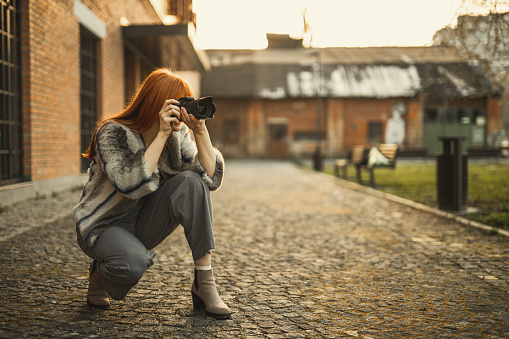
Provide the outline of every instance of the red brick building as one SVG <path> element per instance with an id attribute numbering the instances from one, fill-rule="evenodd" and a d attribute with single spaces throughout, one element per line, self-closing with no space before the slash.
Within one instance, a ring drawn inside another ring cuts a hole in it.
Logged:
<path id="1" fill-rule="evenodd" d="M 97 119 L 119 112 L 123 108 L 130 93 L 138 86 L 145 75 L 156 67 L 165 66 L 177 71 L 185 71 L 191 83 L 199 92 L 200 72 L 209 68 L 207 55 L 195 48 L 193 41 L 195 16 L 192 10 L 192 0 L 65 0 L 61 1 L 41 0 L 0 0 L 2 49 L 0 63 L 1 80 L 0 97 L 0 205 L 80 185 L 83 181 L 82 174 L 89 165 L 80 155 L 86 148 Z"/>
<path id="2" fill-rule="evenodd" d="M 436 47 L 395 47 L 307 49 L 302 47 L 301 40 L 295 40 L 283 35 L 268 35 L 269 47 L 263 50 L 207 50 L 212 69 L 202 77 L 202 94 L 214 96 L 218 111 L 217 118 L 208 122 L 213 141 L 227 156 L 246 157 L 308 157 L 319 144 L 325 157 L 344 156 L 353 145 L 375 145 L 387 142 L 388 126 L 401 126 L 401 149 L 403 154 L 433 155 L 442 148 L 438 136 L 466 136 L 465 149 L 485 148 L 490 134 L 500 129 L 502 123 L 499 102 L 500 89 L 493 86 L 479 68 L 459 58 L 450 48 Z M 390 123 L 395 103 L 402 107 L 398 124 Z"/>

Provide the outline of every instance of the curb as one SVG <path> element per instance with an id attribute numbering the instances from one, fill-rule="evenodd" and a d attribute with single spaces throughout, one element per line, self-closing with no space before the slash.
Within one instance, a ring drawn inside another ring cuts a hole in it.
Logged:
<path id="1" fill-rule="evenodd" d="M 509 231 L 508 231 L 474 221 L 468 219 L 457 215 L 453 213 L 444 211 L 434 208 L 397 196 L 376 190 L 370 187 L 368 187 L 336 177 L 335 176 L 320 172 L 313 172 L 329 179 L 333 179 L 335 183 L 347 188 L 361 192 L 377 196 L 423 211 L 447 218 L 464 225 L 474 227 L 485 231 L 494 232 L 504 236 L 509 237 Z"/>

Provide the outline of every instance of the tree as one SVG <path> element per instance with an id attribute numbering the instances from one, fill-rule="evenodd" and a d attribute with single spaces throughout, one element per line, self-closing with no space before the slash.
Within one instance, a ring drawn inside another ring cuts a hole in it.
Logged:
<path id="1" fill-rule="evenodd" d="M 433 44 L 454 47 L 463 55 L 468 57 L 472 61 L 485 60 L 488 74 L 492 80 L 503 80 L 509 75 L 509 1 L 505 0 L 463 0 L 461 5 L 457 11 L 458 15 L 456 26 L 452 28 L 452 24 L 436 33 L 433 39 Z"/>
<path id="2" fill-rule="evenodd" d="M 509 0 L 463 0 L 457 12 L 457 22 L 451 21 L 450 25 L 438 31 L 433 38 L 433 45 L 447 46 L 454 47 L 461 56 L 466 58 L 473 64 L 482 67 L 493 85 L 506 89 L 502 93 L 502 106 L 503 126 L 499 128 L 509 131 Z"/>

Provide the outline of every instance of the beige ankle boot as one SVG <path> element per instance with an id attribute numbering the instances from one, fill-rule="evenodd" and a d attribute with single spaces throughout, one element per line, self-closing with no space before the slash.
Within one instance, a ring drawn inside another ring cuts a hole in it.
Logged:
<path id="1" fill-rule="evenodd" d="M 205 310 L 206 315 L 218 319 L 230 319 L 231 312 L 226 304 L 221 299 L 216 288 L 212 270 L 195 270 L 195 279 L 191 289 L 193 301 L 194 310 L 198 311 Z"/>
<path id="2" fill-rule="evenodd" d="M 107 309 L 110 307 L 109 296 L 105 290 L 103 286 L 99 272 L 97 268 L 97 262 L 94 260 L 90 266 L 89 283 L 88 291 L 87 296 L 87 304 L 89 308 Z"/>

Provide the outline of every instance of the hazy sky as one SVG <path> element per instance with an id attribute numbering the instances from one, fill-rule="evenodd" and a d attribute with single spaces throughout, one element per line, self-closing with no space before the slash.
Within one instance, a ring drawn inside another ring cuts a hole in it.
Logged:
<path id="1" fill-rule="evenodd" d="M 363 46 L 420 46 L 430 44 L 435 31 L 451 23 L 462 0 L 255 0 L 193 0 L 193 7 L 197 15 L 197 46 L 204 49 L 254 48 L 252 49 L 266 48 L 266 33 L 276 33 L 289 34 L 295 37 L 302 37 L 303 28 L 302 11 L 306 8 L 309 22 L 312 29 L 313 45 L 319 47 L 342 46 L 354 47 Z"/>

